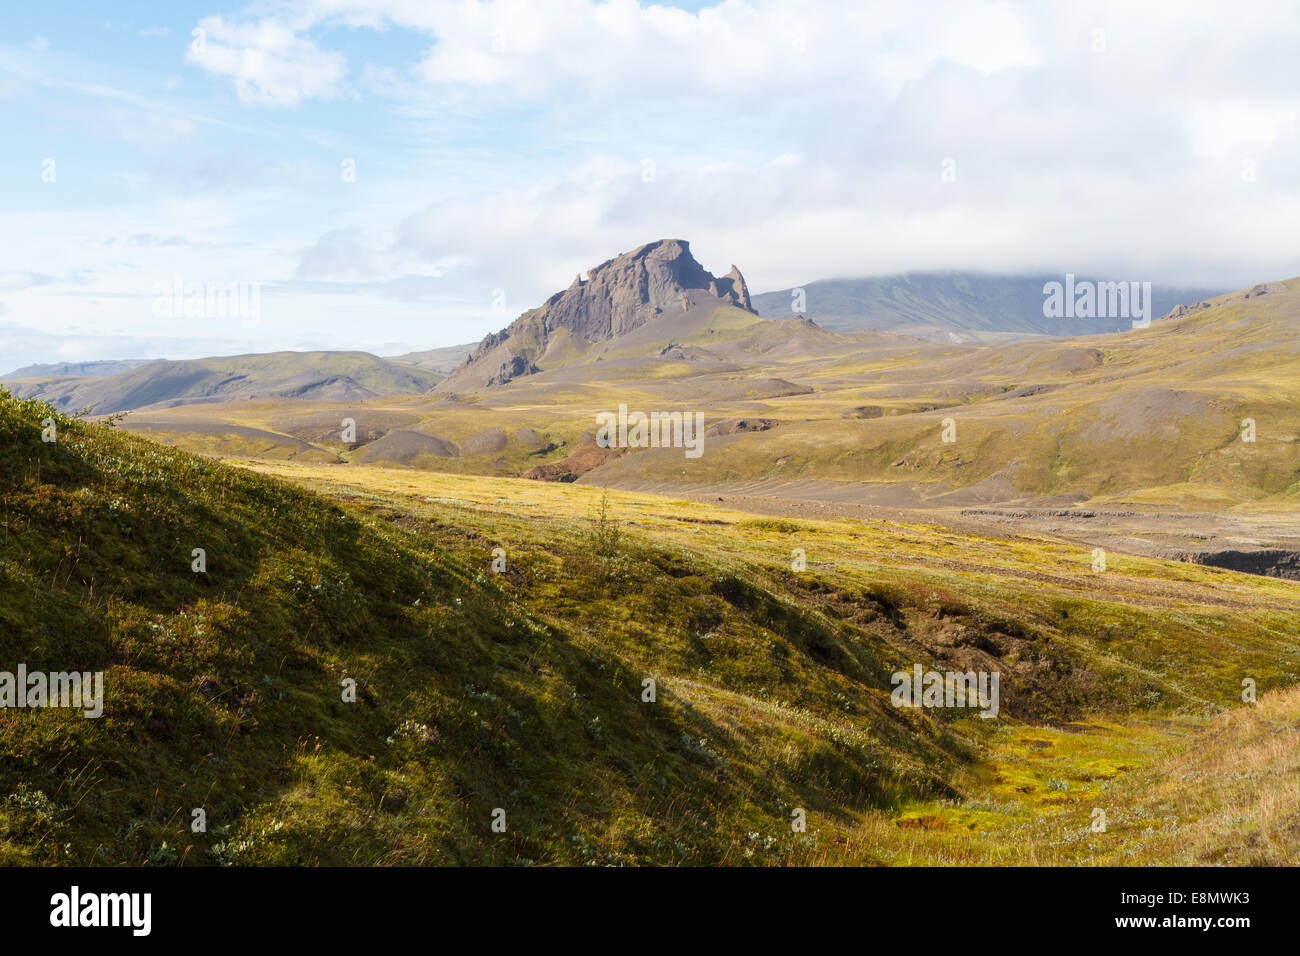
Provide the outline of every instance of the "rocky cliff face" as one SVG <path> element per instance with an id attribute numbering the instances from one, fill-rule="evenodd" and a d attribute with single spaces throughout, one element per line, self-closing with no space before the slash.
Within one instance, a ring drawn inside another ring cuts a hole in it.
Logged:
<path id="1" fill-rule="evenodd" d="M 713 298 L 719 306 L 731 306 L 754 312 L 745 280 L 734 264 L 727 275 L 715 278 L 692 257 L 687 241 L 668 239 L 650 243 L 592 268 L 585 280 L 579 275 L 567 289 L 550 297 L 541 307 L 524 314 L 503 331 L 487 336 L 466 362 L 438 387 L 440 391 L 454 391 L 500 384 L 545 367 L 545 355 L 559 333 L 566 333 L 566 341 L 586 345 L 621 337 L 668 313 L 683 313 Z"/>

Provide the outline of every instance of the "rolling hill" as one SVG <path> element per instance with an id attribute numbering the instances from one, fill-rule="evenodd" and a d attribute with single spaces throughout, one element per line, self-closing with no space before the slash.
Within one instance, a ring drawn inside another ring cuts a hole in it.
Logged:
<path id="1" fill-rule="evenodd" d="M 316 400 L 364 399 L 379 394 L 417 394 L 432 388 L 441 377 L 435 373 L 409 365 L 400 365 L 363 352 L 280 352 L 180 361 L 157 360 L 106 376 L 9 378 L 5 382 L 16 395 L 41 399 L 64 411 L 87 408 L 100 415 L 141 408 L 273 397 L 278 398 Z"/>

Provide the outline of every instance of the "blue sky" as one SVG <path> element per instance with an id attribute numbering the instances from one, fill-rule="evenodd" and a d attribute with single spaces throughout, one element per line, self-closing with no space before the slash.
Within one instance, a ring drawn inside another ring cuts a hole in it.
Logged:
<path id="1" fill-rule="evenodd" d="M 0 110 L 7 142 L 0 154 L 0 371 L 36 361 L 217 354 L 285 348 L 361 348 L 386 353 L 478 340 L 602 259 L 666 235 L 688 239 L 705 267 L 723 273 L 735 262 L 757 292 L 824 278 L 924 269 L 1042 270 L 1233 287 L 1300 273 L 1299 20 L 1288 3 L 860 3 L 766 0 L 657 5 L 586 0 L 318 0 L 253 3 L 55 3 L 9 8 L 0 24 Z M 260 288 L 260 320 L 158 315 L 156 290 L 181 275 L 185 283 L 248 283 Z"/>

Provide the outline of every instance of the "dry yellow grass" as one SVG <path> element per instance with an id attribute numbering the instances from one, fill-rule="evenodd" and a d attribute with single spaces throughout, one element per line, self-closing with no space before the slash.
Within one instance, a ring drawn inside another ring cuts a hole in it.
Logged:
<path id="1" fill-rule="evenodd" d="M 1135 832 L 1117 852 L 1137 862 L 1158 862 L 1175 864 L 1294 865 L 1300 858 L 1300 686 L 1265 695 L 1254 706 L 1244 706 L 1217 719 L 1178 752 L 1163 758 L 1116 789 L 1115 797 L 1122 806 L 1142 806 L 1154 818 L 1167 820 L 1163 827 Z"/>
<path id="2" fill-rule="evenodd" d="M 869 811 L 855 826 L 808 850 L 799 862 L 817 865 L 839 865 L 868 861 L 891 865 L 1187 865 L 1290 866 L 1300 862 L 1300 689 L 1278 691 L 1207 722 L 1185 721 L 1172 728 L 1139 721 L 1064 735 L 1044 728 L 1010 730 L 992 747 L 999 778 L 980 795 L 963 801 L 922 804 L 900 815 Z M 1029 741 L 1059 745 L 1067 735 L 1079 738 L 1067 754 L 1057 754 L 1047 761 L 1023 745 Z M 1040 786 L 1042 773 L 1054 760 L 1059 777 L 1049 777 L 1046 789 Z M 1093 830 L 1097 810 L 1105 812 L 1105 831 Z"/>

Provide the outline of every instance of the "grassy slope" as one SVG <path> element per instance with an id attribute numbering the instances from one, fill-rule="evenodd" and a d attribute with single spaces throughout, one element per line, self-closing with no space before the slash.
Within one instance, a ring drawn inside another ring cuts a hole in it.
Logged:
<path id="1" fill-rule="evenodd" d="M 524 603 L 525 590 L 486 575 L 486 556 L 438 520 L 362 516 L 292 487 L 163 448 L 138 438 L 60 418 L 58 444 L 41 444 L 38 424 L 49 408 L 0 398 L 4 523 L 0 609 L 4 661 L 40 669 L 107 671 L 107 714 L 95 721 L 53 710 L 4 712 L 0 786 L 4 860 L 89 863 L 193 861 L 294 862 L 717 861 L 753 829 L 780 832 L 784 807 L 881 804 L 946 789 L 940 768 L 957 760 L 960 745 L 927 721 L 902 719 L 873 700 L 861 705 L 870 736 L 833 719 L 835 697 L 854 687 L 842 669 L 862 670 L 849 651 L 836 647 L 835 667 L 815 659 L 805 642 L 829 638 L 816 623 L 757 588 L 683 556 L 651 551 L 611 564 L 591 561 L 586 538 L 571 531 L 561 540 L 566 600 L 585 607 L 614 602 L 621 575 L 661 578 L 652 598 L 666 622 L 678 613 L 741 633 L 752 648 L 734 667 L 760 674 L 776 702 L 736 718 L 755 735 L 731 740 L 715 708 L 667 688 L 653 706 L 640 702 L 643 676 L 661 672 L 698 637 L 683 628 L 662 655 L 637 647 L 634 623 L 615 629 L 547 624 Z M 197 836 L 185 828 L 193 806 L 205 807 L 213 830 Z M 345 675 L 360 680 L 360 703 L 343 704 L 338 686 Z M 190 548 L 208 550 L 207 576 L 189 571 Z M 488 829 L 494 807 L 508 809 L 507 835 Z M 779 634 L 753 623 L 763 613 L 776 614 Z"/>
<path id="2" fill-rule="evenodd" d="M 1225 727 L 1245 727 L 1239 696 L 1242 676 L 1252 676 L 1268 689 L 1297 680 L 1295 629 L 1300 590 L 1294 584 L 1163 562 L 1123 558 L 1101 577 L 1087 570 L 1089 553 L 1038 539 L 956 538 L 925 526 L 765 520 L 685 502 L 614 494 L 615 513 L 635 520 L 627 533 L 646 542 L 773 582 L 770 589 L 854 636 L 892 667 L 901 660 L 952 661 L 987 640 L 1002 645 L 1003 704 L 1014 715 L 994 728 L 948 725 L 973 747 L 973 758 L 948 764 L 950 790 L 931 798 L 905 796 L 889 808 L 845 804 L 817 819 L 817 837 L 767 852 L 743 842 L 731 859 L 809 862 L 1149 862 L 1173 855 L 1173 845 L 1153 845 L 1145 831 L 1158 808 L 1145 802 L 1153 780 L 1169 791 L 1188 790 L 1178 826 L 1201 828 L 1207 841 L 1233 842 L 1233 800 L 1250 799 L 1253 783 L 1239 780 L 1232 795 L 1213 788 L 1202 794 L 1180 771 L 1131 773 L 1182 749 L 1189 738 L 1202 748 L 1201 715 L 1225 707 Z M 718 722 L 733 726 L 747 710 L 769 707 L 770 695 L 738 668 L 749 656 L 727 622 L 702 635 L 694 656 L 678 649 L 679 639 L 651 613 L 628 625 L 629 603 L 585 605 L 568 599 L 563 529 L 590 512 L 598 493 L 591 489 L 366 469 L 260 466 L 346 497 L 411 514 L 438 515 L 448 534 L 463 533 L 468 547 L 514 542 L 524 547 L 516 569 L 549 621 L 573 621 L 615 645 L 629 625 L 634 639 L 620 654 L 677 654 L 668 686 L 726 714 Z M 1259 821 L 1277 862 L 1300 851 L 1277 818 Z M 805 546 L 810 570 L 798 577 L 784 570 L 791 546 Z M 888 628 L 883 623 L 861 599 L 868 593 L 889 595 Z M 654 574 L 631 578 L 625 592 L 652 594 L 664 585 Z M 1090 835 L 1091 810 L 1100 805 L 1110 814 L 1108 834 Z M 860 681 L 847 692 L 842 720 L 857 714 L 864 688 Z M 1035 637 L 1029 645 L 1008 644 L 1007 630 L 1020 626 Z M 805 698 L 798 707 L 824 712 Z"/>
<path id="3" fill-rule="evenodd" d="M 0 711 L 0 858 L 7 862 L 758 862 L 897 859 L 922 833 L 927 853 L 944 853 L 944 833 L 898 825 L 937 805 L 968 809 L 1010 775 L 1033 774 L 1033 748 L 1015 745 L 1015 728 L 1066 718 L 1131 722 L 1133 705 L 1163 716 L 1202 714 L 1230 704 L 1244 672 L 1266 689 L 1296 681 L 1300 604 L 1294 584 L 1128 558 L 1102 577 L 1088 573 L 1086 553 L 1029 539 L 956 541 L 924 526 L 769 521 L 661 499 L 614 496 L 624 539 L 605 556 L 594 553 L 592 490 L 383 470 L 280 467 L 340 500 L 164 448 L 120 432 L 61 418 L 58 444 L 39 442 L 46 407 L 0 397 L 0 570 L 0 660 L 5 668 L 106 670 L 106 716 L 93 721 L 59 711 Z M 1004 672 L 1005 730 L 975 719 L 898 711 L 888 703 L 888 673 L 913 661 L 994 664 Z M 1156 748 L 1168 731 L 1151 720 L 1124 731 Z M 207 809 L 210 832 L 193 835 L 186 826 L 193 806 Z M 338 685 L 348 675 L 360 681 L 359 703 L 343 704 Z M 809 572 L 788 571 L 791 547 L 807 547 Z M 488 824 L 493 807 L 506 808 L 509 831 L 494 835 Z M 191 548 L 207 548 L 208 574 L 189 571 Z M 808 833 L 789 831 L 791 808 L 809 811 Z M 507 548 L 507 573 L 488 571 L 493 546 Z M 659 680 L 658 702 L 640 701 L 645 677 Z"/>

